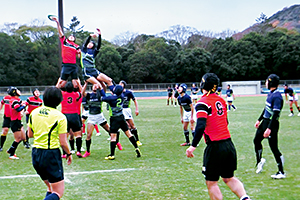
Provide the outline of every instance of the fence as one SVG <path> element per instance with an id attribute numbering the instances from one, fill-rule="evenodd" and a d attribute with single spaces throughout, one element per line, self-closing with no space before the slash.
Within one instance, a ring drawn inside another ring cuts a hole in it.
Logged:
<path id="1" fill-rule="evenodd" d="M 175 85 L 175 83 L 145 83 L 143 84 L 127 84 L 127 88 L 132 90 L 135 91 L 166 91 L 167 87 L 170 86 L 173 88 Z M 42 91 L 51 86 L 16 86 L 21 92 L 22 93 L 27 94 L 31 94 L 34 89 L 37 88 L 41 91 Z M 298 80 L 281 80 L 280 83 L 280 88 L 285 83 L 292 87 L 300 87 L 300 79 Z M 7 92 L 8 86 L 1 86 L 0 89 L 0 95 L 6 94 Z M 261 80 L 261 89 L 265 88 L 265 80 Z M 192 86 L 192 82 L 188 82 L 186 83 L 189 88 Z M 91 85 L 89 85 L 87 89 L 87 91 L 91 91 Z M 199 88 L 199 82 L 196 82 L 196 83 Z"/>

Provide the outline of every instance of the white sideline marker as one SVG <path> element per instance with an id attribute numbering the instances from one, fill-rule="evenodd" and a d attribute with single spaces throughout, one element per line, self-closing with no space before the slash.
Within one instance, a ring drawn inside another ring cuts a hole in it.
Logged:
<path id="1" fill-rule="evenodd" d="M 86 171 L 78 172 L 69 172 L 63 174 L 65 175 L 74 175 L 87 174 L 102 173 L 119 172 L 123 172 L 137 170 L 136 168 L 127 168 L 125 169 L 119 169 L 103 170 Z M 4 176 L 0 177 L 0 179 L 9 179 L 22 178 L 39 177 L 39 175 L 35 174 L 33 175 L 22 175 L 8 176 Z M 66 183 L 67 182 L 70 181 L 69 179 L 65 178 Z"/>

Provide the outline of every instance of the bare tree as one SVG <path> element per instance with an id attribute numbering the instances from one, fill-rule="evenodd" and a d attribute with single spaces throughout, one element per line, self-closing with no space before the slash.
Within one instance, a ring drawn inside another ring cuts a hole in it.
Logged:
<path id="1" fill-rule="evenodd" d="M 170 39 L 175 40 L 181 44 L 181 45 L 186 44 L 189 37 L 195 34 L 199 34 L 199 31 L 195 28 L 187 26 L 177 25 L 173 26 L 171 26 L 170 29 L 157 34 L 156 36 L 159 37 L 163 37 L 166 39 Z"/>
<path id="2" fill-rule="evenodd" d="M 118 46 L 122 46 L 122 45 L 126 44 L 138 36 L 138 33 L 137 32 L 133 32 L 127 31 L 128 32 L 124 32 L 116 36 L 112 39 L 112 43 Z"/>

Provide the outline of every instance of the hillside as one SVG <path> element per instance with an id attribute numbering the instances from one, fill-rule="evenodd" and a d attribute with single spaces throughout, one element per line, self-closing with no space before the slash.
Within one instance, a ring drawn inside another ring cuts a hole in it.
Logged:
<path id="1" fill-rule="evenodd" d="M 238 33 L 233 35 L 233 38 L 237 39 L 237 40 L 242 38 L 245 35 L 251 32 L 268 32 L 273 30 L 277 28 L 284 28 L 288 30 L 295 30 L 300 33 L 300 5 L 294 5 L 288 8 L 286 7 L 282 10 L 276 13 L 270 17 L 265 20 L 265 21 L 261 23 L 257 23 L 241 32 Z"/>

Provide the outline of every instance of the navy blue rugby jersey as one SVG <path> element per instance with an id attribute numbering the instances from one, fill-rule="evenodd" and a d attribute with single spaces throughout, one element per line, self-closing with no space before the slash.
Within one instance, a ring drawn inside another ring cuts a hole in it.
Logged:
<path id="1" fill-rule="evenodd" d="M 274 111 L 281 111 L 283 106 L 283 99 L 281 94 L 279 90 L 277 89 L 269 92 L 266 100 L 266 104 L 263 117 L 266 119 L 272 119 L 273 113 L 274 115 Z"/>
<path id="2" fill-rule="evenodd" d="M 184 108 L 184 110 L 188 112 L 188 111 L 192 111 L 191 110 L 190 104 L 192 104 L 192 101 L 190 96 L 186 94 L 183 96 L 179 96 L 178 99 L 178 104 Z"/>
<path id="3" fill-rule="evenodd" d="M 135 97 L 132 91 L 125 89 L 123 92 L 124 100 L 123 104 L 123 108 L 129 108 L 130 106 L 130 100 L 132 99 L 134 102 L 135 98 Z"/>

